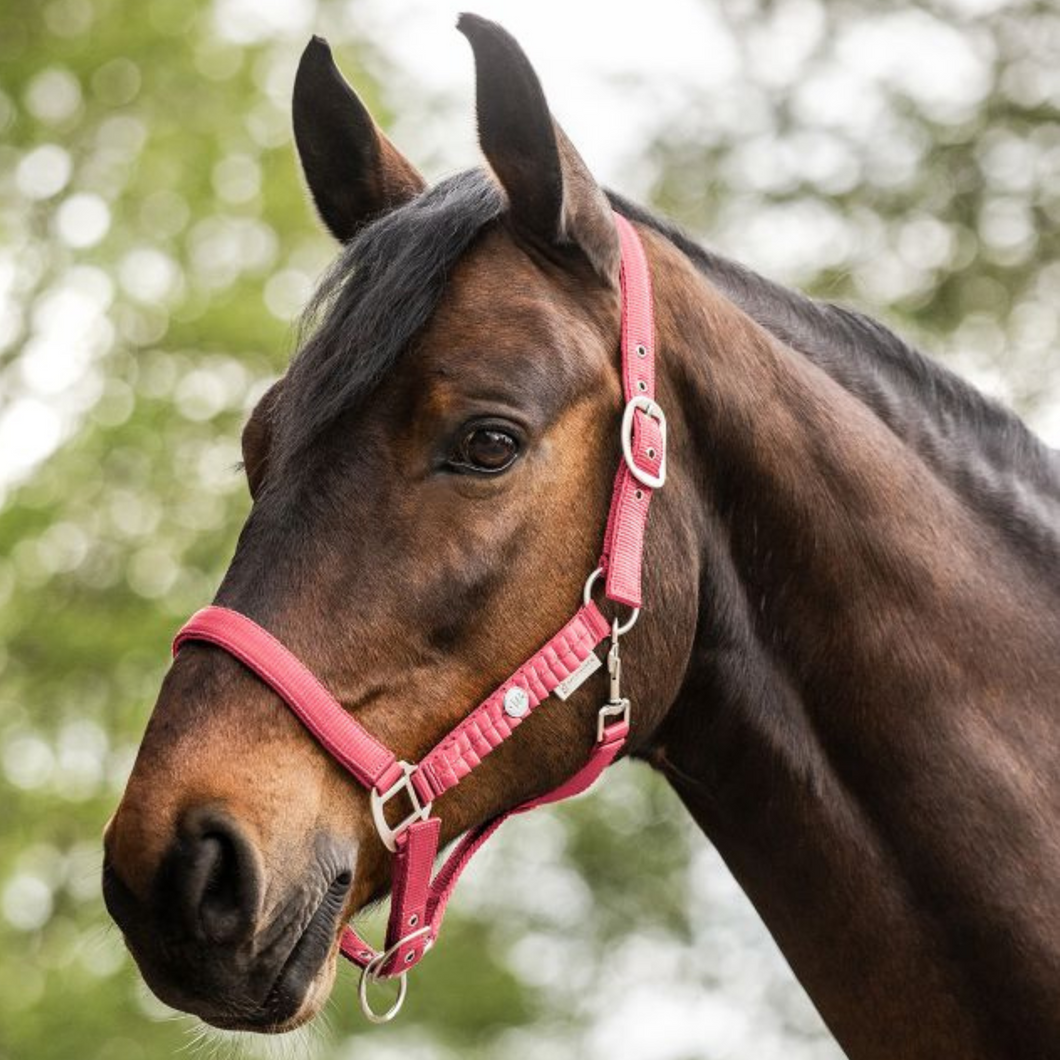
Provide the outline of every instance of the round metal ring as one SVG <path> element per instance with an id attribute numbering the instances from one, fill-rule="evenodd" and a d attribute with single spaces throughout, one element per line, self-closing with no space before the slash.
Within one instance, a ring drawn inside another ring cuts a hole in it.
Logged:
<path id="1" fill-rule="evenodd" d="M 431 926 L 427 925 L 403 937 L 386 950 L 377 954 L 363 967 L 358 987 L 358 995 L 362 1011 L 368 1020 L 374 1023 L 384 1023 L 393 1019 L 399 1012 L 404 1002 L 407 991 L 407 972 L 403 972 L 397 977 L 399 982 L 398 994 L 391 1008 L 381 1014 L 372 1010 L 367 999 L 367 987 L 369 981 L 381 981 L 375 970 L 385 965 L 396 952 L 405 944 L 419 937 L 428 936 L 423 953 L 432 947 L 433 940 L 430 936 Z"/>
<path id="2" fill-rule="evenodd" d="M 602 576 L 604 572 L 602 567 L 597 567 L 589 576 L 583 588 L 583 606 L 587 606 L 591 602 L 593 588 L 598 578 Z M 624 635 L 632 629 L 639 618 L 640 608 L 633 608 L 629 617 L 624 624 L 613 626 L 614 633 L 617 637 Z"/>
<path id="3" fill-rule="evenodd" d="M 378 1013 L 372 1009 L 367 997 L 367 987 L 369 980 L 378 981 L 373 970 L 386 954 L 380 954 L 371 961 L 362 970 L 358 987 L 358 995 L 361 1009 L 366 1019 L 375 1024 L 387 1023 L 396 1017 L 402 1007 L 406 997 L 408 987 L 407 978 L 407 973 L 403 972 L 398 978 L 398 993 L 391 1007 L 384 1012 Z"/>

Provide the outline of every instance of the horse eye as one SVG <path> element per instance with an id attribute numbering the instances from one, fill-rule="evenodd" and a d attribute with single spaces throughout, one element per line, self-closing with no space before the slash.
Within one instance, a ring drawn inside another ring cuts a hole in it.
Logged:
<path id="1" fill-rule="evenodd" d="M 511 435 L 500 429 L 489 427 L 479 427 L 469 432 L 464 438 L 452 464 L 458 468 L 491 474 L 506 470 L 518 456 L 519 444 Z"/>

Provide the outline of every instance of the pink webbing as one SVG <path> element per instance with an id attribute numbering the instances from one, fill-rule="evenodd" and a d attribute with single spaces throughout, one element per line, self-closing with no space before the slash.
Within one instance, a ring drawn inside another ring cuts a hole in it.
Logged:
<path id="1" fill-rule="evenodd" d="M 467 863 L 495 830 L 510 816 L 547 803 L 574 796 L 587 789 L 618 754 L 628 733 L 628 723 L 621 721 L 605 728 L 603 739 L 595 744 L 584 767 L 553 791 L 521 804 L 465 834 L 432 882 L 431 873 L 437 850 L 440 820 L 434 817 L 414 823 L 398 838 L 393 867 L 391 907 L 383 950 L 395 949 L 392 955 L 373 971 L 380 979 L 401 974 L 417 964 L 437 936 L 448 899 Z M 457 783 L 512 732 L 564 678 L 569 677 L 610 632 L 609 624 L 593 602 L 585 606 L 552 638 L 427 755 L 410 778 L 424 802 L 430 802 Z M 348 925 L 339 944 L 343 955 L 361 968 L 369 964 L 379 953 Z M 512 718 L 503 712 L 504 693 L 516 685 L 527 691 L 528 703 L 525 714 Z"/>
<path id="2" fill-rule="evenodd" d="M 380 962 L 374 973 L 383 978 L 401 973 L 413 966 L 422 958 L 436 933 L 436 927 L 429 923 L 429 909 L 432 895 L 431 876 L 438 847 L 441 820 L 436 817 L 414 822 L 398 839 L 392 867 L 391 904 L 383 951 L 378 952 L 350 926 L 345 927 L 340 942 L 340 950 L 347 959 L 363 968 L 387 950 L 393 950 L 389 959 Z"/>
<path id="3" fill-rule="evenodd" d="M 426 889 L 425 911 L 414 922 L 407 911 L 425 908 L 418 900 L 429 877 L 434 852 L 425 842 L 422 849 L 431 851 L 431 863 L 421 853 L 417 869 L 399 879 L 396 865 L 386 947 L 397 946 L 395 954 L 376 971 L 380 977 L 393 976 L 415 966 L 438 935 L 447 904 L 462 873 L 481 847 L 508 818 L 540 806 L 572 797 L 587 790 L 620 753 L 628 733 L 628 722 L 619 721 L 604 729 L 603 738 L 595 744 L 585 765 L 566 781 L 548 793 L 529 800 L 493 818 L 464 834 Z M 376 957 L 376 951 L 348 926 L 341 939 L 341 952 L 349 961 L 363 967 Z M 439 820 L 434 818 L 412 825 L 401 842 L 408 838 L 409 845 L 419 847 L 424 836 L 414 831 Z M 417 900 L 408 900 L 405 890 L 415 886 Z M 425 935 L 409 938 L 422 926 L 428 929 Z M 431 837 L 436 846 L 438 833 L 436 828 Z M 403 911 L 396 918 L 394 911 L 397 907 Z"/>
<path id="4" fill-rule="evenodd" d="M 172 645 L 174 657 L 186 641 L 205 641 L 215 644 L 237 658 L 276 691 L 323 747 L 365 786 L 386 788 L 402 775 L 393 753 L 374 738 L 343 708 L 311 672 L 285 646 L 258 624 L 240 613 L 218 606 L 209 606 L 195 613 L 179 631 Z"/>
<path id="5" fill-rule="evenodd" d="M 574 672 L 610 631 L 609 624 L 593 602 L 579 609 L 572 619 L 468 716 L 452 730 L 421 760 L 412 782 L 423 802 L 432 801 L 455 785 L 511 734 L 557 686 Z M 505 694 L 513 687 L 520 687 L 527 693 L 528 703 L 524 714 L 512 717 L 504 709 Z"/>
<path id="6" fill-rule="evenodd" d="M 603 739 L 595 744 L 587 762 L 577 773 L 553 790 L 519 805 L 465 834 L 448 858 L 431 885 L 431 897 L 428 907 L 428 917 L 435 934 L 440 925 L 446 906 L 460 876 L 476 852 L 508 817 L 554 802 L 561 801 L 586 791 L 615 759 L 623 747 L 629 730 L 627 721 L 620 721 L 604 729 Z"/>
<path id="7" fill-rule="evenodd" d="M 622 249 L 621 281 L 622 297 L 621 347 L 623 390 L 626 402 L 637 397 L 655 399 L 655 334 L 651 278 L 642 243 L 632 226 L 624 217 L 614 214 Z M 600 564 L 606 573 L 606 593 L 608 598 L 632 607 L 642 606 L 641 576 L 644 541 L 652 489 L 637 480 L 623 458 L 616 475 Z M 664 439 L 659 423 L 639 407 L 633 414 L 631 454 L 637 466 L 652 475 L 657 475 L 664 458 Z"/>

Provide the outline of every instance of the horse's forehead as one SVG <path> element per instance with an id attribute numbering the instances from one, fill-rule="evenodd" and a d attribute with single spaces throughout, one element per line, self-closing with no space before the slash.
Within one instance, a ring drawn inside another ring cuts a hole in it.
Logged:
<path id="1" fill-rule="evenodd" d="M 445 361 L 451 352 L 467 351 L 524 352 L 551 350 L 554 357 L 563 347 L 577 347 L 600 338 L 606 330 L 607 306 L 602 306 L 597 292 L 557 266 L 539 260 L 518 246 L 502 228 L 488 232 L 458 261 L 449 278 L 445 292 L 425 333 L 423 345 L 428 367 Z"/>

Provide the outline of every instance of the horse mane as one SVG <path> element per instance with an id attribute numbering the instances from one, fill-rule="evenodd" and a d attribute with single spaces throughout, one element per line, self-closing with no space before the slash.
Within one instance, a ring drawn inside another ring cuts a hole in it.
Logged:
<path id="1" fill-rule="evenodd" d="M 1019 539 L 1040 559 L 1054 559 L 1060 549 L 1057 510 L 1060 499 L 1060 453 L 1044 445 L 1015 414 L 905 342 L 878 321 L 846 307 L 818 301 L 769 280 L 701 246 L 675 226 L 613 192 L 607 194 L 614 209 L 664 236 L 742 311 L 792 349 L 811 360 L 875 412 L 893 432 L 915 448 L 930 467 L 1005 530 L 1020 529 Z M 339 416 L 366 399 L 425 328 L 441 300 L 450 271 L 480 233 L 499 219 L 506 208 L 503 194 L 486 170 L 472 169 L 444 179 L 413 200 L 366 225 L 344 248 L 324 277 L 303 318 L 300 333 L 304 341 L 288 372 L 276 438 L 281 458 L 301 455 Z"/>
<path id="2" fill-rule="evenodd" d="M 494 180 L 482 170 L 468 170 L 438 182 L 411 201 L 367 224 L 346 244 L 323 277 L 299 323 L 300 348 L 287 373 L 274 436 L 280 460 L 302 457 L 316 440 L 345 413 L 365 401 L 425 328 L 442 299 L 449 274 L 476 237 L 503 213 L 506 199 Z"/>
<path id="3" fill-rule="evenodd" d="M 1014 412 L 987 396 L 940 363 L 924 355 L 873 318 L 846 307 L 814 299 L 769 280 L 699 245 L 674 225 L 614 193 L 608 193 L 613 206 L 623 214 L 661 234 L 682 251 L 705 276 L 740 309 L 787 346 L 805 356 L 866 405 L 899 437 L 917 451 L 926 464 L 1038 565 L 1055 564 L 1060 547 L 1060 452 L 1045 445 Z"/>

